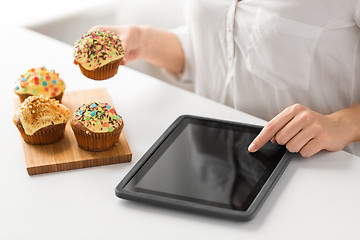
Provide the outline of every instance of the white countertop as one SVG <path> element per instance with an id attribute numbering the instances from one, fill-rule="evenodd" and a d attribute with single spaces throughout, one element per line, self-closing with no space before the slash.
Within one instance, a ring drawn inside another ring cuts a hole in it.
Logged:
<path id="1" fill-rule="evenodd" d="M 247 239 L 327 239 L 360 239 L 360 158 L 342 151 L 333 153 L 323 152 L 308 159 L 295 158 L 290 164 L 271 193 L 255 218 L 249 222 L 237 222 L 156 207 L 120 199 L 115 196 L 114 189 L 131 168 L 174 120 L 181 114 L 191 114 L 263 125 L 264 121 L 180 89 L 122 66 L 114 78 L 103 82 L 89 80 L 81 74 L 77 66 L 73 65 L 73 53 L 71 47 L 31 31 L 14 27 L 2 27 L 10 33 L 11 38 L 0 38 L 2 49 L 2 56 L 0 61 L 1 81 L 4 85 L 0 98 L 2 103 L 3 115 L 1 121 L 3 132 L 0 141 L 1 158 L 0 165 L 0 239 L 141 239 Z M 30 68 L 43 65 L 55 69 L 66 82 L 68 91 L 100 87 L 106 87 L 117 110 L 123 116 L 126 123 L 124 130 L 134 157 L 131 163 L 119 164 L 31 176 L 27 174 L 20 136 L 12 121 L 14 110 L 13 101 L 15 97 L 12 86 L 13 82 Z"/>

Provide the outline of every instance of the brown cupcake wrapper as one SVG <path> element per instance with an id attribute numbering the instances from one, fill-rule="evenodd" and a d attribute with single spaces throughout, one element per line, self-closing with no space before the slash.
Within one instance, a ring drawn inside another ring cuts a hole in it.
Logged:
<path id="1" fill-rule="evenodd" d="M 34 96 L 30 94 L 20 94 L 16 93 L 19 97 L 21 104 L 24 100 L 25 102 L 25 99 L 31 96 Z M 63 93 L 59 94 L 60 95 L 53 97 L 49 97 L 56 100 L 57 100 L 61 103 L 63 95 Z"/>
<path id="2" fill-rule="evenodd" d="M 63 138 L 65 129 L 66 123 L 55 125 L 48 126 L 38 130 L 32 135 L 30 135 L 26 134 L 24 129 L 19 119 L 15 117 L 14 122 L 20 133 L 24 141 L 29 144 L 36 145 L 42 145 L 54 143 L 58 141 Z"/>
<path id="3" fill-rule="evenodd" d="M 100 133 L 96 133 L 89 130 L 88 130 L 84 127 L 79 128 L 78 125 L 73 122 L 78 120 L 73 120 L 70 124 L 73 130 L 76 139 L 80 148 L 81 148 L 88 151 L 104 151 L 110 149 L 110 148 L 118 143 L 121 132 L 123 128 L 124 124 L 121 125 L 121 127 L 116 129 L 112 132 Z"/>
<path id="4" fill-rule="evenodd" d="M 81 64 L 75 61 L 79 66 L 80 70 L 81 70 L 82 74 L 91 79 L 96 80 L 105 80 L 110 78 L 117 74 L 118 68 L 122 60 L 122 58 L 120 58 L 105 65 L 99 68 L 97 68 L 94 70 L 88 70 L 84 68 Z"/>

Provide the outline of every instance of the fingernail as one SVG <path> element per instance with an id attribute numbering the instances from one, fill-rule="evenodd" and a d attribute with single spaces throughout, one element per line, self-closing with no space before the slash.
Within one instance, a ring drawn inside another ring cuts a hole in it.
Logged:
<path id="1" fill-rule="evenodd" d="M 255 150 L 255 145 L 251 143 L 248 148 L 249 153 L 250 152 L 254 152 Z"/>

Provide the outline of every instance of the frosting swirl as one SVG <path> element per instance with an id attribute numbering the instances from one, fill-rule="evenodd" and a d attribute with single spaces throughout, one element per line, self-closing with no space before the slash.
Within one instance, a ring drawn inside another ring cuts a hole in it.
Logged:
<path id="1" fill-rule="evenodd" d="M 107 103 L 99 102 L 93 102 L 88 104 L 84 104 L 77 108 L 74 114 L 74 118 L 81 122 L 86 128 L 93 132 L 111 132 L 120 127 L 123 123 L 122 117 L 116 113 L 115 109 Z"/>
<path id="2" fill-rule="evenodd" d="M 41 95 L 48 97 L 55 97 L 59 95 L 64 92 L 66 86 L 64 82 L 54 70 L 47 70 L 44 66 L 42 67 L 29 69 L 25 74 L 21 75 L 19 79 L 15 83 L 14 92 L 18 94 Z"/>
<path id="3" fill-rule="evenodd" d="M 105 65 L 110 62 L 124 57 L 124 50 L 120 39 L 116 34 L 105 29 L 97 29 L 83 35 L 79 40 L 77 40 L 74 46 L 74 53 L 75 61 L 79 63 L 83 67 L 87 70 L 94 70 Z"/>

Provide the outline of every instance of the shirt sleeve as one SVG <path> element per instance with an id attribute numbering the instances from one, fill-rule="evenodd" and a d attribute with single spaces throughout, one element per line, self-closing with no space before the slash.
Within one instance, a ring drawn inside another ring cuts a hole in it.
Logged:
<path id="1" fill-rule="evenodd" d="M 358 27 L 360 27 L 360 0 L 359 0 L 356 7 L 354 17 L 354 19 Z"/>
<path id="2" fill-rule="evenodd" d="M 183 25 L 183 26 L 170 30 L 170 32 L 174 33 L 177 37 L 182 47 L 184 54 L 184 68 L 183 73 L 178 76 L 176 76 L 179 81 L 189 83 L 193 83 L 193 70 L 192 72 L 193 64 L 193 58 L 191 49 L 191 45 L 189 33 L 187 25 Z"/>

